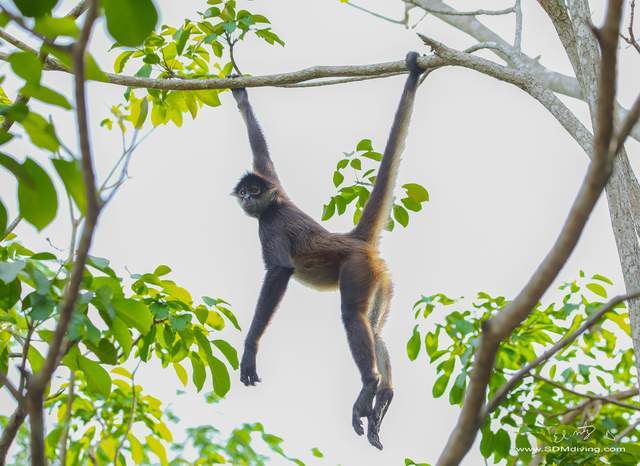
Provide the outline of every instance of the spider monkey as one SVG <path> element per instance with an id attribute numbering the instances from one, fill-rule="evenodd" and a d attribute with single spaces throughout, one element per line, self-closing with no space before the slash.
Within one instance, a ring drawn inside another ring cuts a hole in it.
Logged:
<path id="1" fill-rule="evenodd" d="M 247 173 L 234 188 L 233 193 L 245 213 L 259 220 L 259 235 L 266 272 L 251 325 L 247 335 L 241 365 L 241 381 L 246 385 L 254 385 L 261 380 L 256 373 L 256 356 L 259 342 L 283 296 L 291 276 L 304 284 L 322 290 L 339 289 L 341 296 L 341 311 L 350 349 L 361 376 L 362 388 L 354 404 L 352 412 L 352 425 L 358 435 L 365 434 L 361 418 L 368 417 L 367 438 L 373 446 L 382 449 L 379 434 L 380 425 L 393 398 L 390 360 L 380 333 L 390 306 L 392 286 L 386 267 L 377 250 L 378 237 L 388 220 L 398 168 L 405 141 L 419 78 L 423 71 L 417 63 L 418 53 L 412 52 L 407 55 L 406 61 L 409 72 L 394 120 L 376 181 L 358 224 L 350 233 L 342 234 L 329 232 L 294 204 L 283 189 L 270 156 L 265 139 L 249 102 L 246 88 L 234 88 L 232 92 L 247 127 L 250 145 L 253 153 L 253 172 Z"/>

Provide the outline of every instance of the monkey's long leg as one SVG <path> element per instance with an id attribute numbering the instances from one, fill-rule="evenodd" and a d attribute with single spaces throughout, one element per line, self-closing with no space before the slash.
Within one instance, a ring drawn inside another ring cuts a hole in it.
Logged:
<path id="1" fill-rule="evenodd" d="M 376 358 L 378 369 L 381 375 L 381 381 L 376 393 L 375 404 L 372 412 L 368 418 L 368 428 L 367 435 L 370 443 L 380 449 L 382 449 L 382 444 L 379 438 L 379 432 L 382 421 L 393 398 L 392 377 L 392 372 L 390 360 L 387 348 L 380 334 L 390 307 L 390 302 L 392 294 L 392 284 L 390 280 L 387 276 L 383 276 L 376 291 L 375 299 L 370 312 L 370 319 L 372 330 L 374 334 Z"/>
<path id="2" fill-rule="evenodd" d="M 352 416 L 352 422 L 354 429 L 358 435 L 363 435 L 364 431 L 361 418 L 371 415 L 373 401 L 380 379 L 376 364 L 375 347 L 374 339 L 367 313 L 372 295 L 375 289 L 375 272 L 371 265 L 369 258 L 364 255 L 356 255 L 346 260 L 340 271 L 340 288 L 342 304 L 342 316 L 351 352 L 360 372 L 363 386 L 353 407 Z"/>

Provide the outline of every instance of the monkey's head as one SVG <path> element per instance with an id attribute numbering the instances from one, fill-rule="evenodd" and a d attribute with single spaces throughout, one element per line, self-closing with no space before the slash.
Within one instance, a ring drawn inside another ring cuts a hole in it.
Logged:
<path id="1" fill-rule="evenodd" d="M 277 186 L 263 177 L 255 173 L 248 173 L 243 176 L 234 189 L 232 195 L 236 197 L 241 207 L 249 216 L 258 217 L 270 206 L 277 200 Z"/>

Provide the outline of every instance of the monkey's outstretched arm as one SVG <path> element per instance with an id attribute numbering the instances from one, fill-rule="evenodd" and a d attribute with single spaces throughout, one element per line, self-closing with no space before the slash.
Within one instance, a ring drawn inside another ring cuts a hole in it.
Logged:
<path id="1" fill-rule="evenodd" d="M 270 157 L 266 141 L 261 128 L 256 118 L 249 100 L 247 91 L 243 88 L 233 88 L 232 92 L 247 128 L 250 144 L 253 154 L 253 167 L 255 171 L 275 181 L 279 181 L 275 169 L 275 167 Z"/>
<path id="2" fill-rule="evenodd" d="M 256 357 L 259 341 L 266 329 L 286 290 L 290 278 L 294 269 L 283 267 L 275 267 L 267 270 L 261 290 L 253 319 L 245 341 L 245 348 L 241 364 L 241 381 L 246 385 L 255 385 L 255 383 L 261 381 L 256 372 Z"/>

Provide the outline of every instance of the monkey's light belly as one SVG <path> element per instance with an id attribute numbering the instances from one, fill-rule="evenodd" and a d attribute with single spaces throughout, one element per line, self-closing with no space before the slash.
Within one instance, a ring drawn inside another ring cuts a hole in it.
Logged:
<path id="1" fill-rule="evenodd" d="M 302 261 L 294 261 L 294 278 L 301 283 L 305 285 L 321 291 L 333 290 L 337 288 L 338 282 L 339 269 L 335 264 L 319 263 L 301 260 Z"/>

